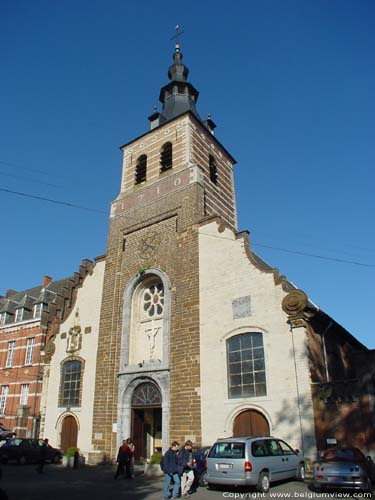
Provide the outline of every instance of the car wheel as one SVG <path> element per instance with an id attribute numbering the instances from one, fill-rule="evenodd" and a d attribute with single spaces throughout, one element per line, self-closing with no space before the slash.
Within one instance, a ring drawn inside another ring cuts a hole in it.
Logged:
<path id="1" fill-rule="evenodd" d="M 216 485 L 212 483 L 208 483 L 207 481 L 207 489 L 211 490 L 215 490 L 216 489 Z"/>
<path id="2" fill-rule="evenodd" d="M 203 487 L 207 487 L 208 484 L 207 479 L 207 472 L 205 471 L 203 471 L 200 476 L 199 481 L 199 486 Z"/>
<path id="3" fill-rule="evenodd" d="M 25 465 L 27 462 L 27 460 L 25 456 L 23 455 L 22 455 L 18 458 L 17 463 L 20 465 Z"/>
<path id="4" fill-rule="evenodd" d="M 258 482 L 257 485 L 257 491 L 261 493 L 268 493 L 268 492 L 270 488 L 270 481 L 269 474 L 266 472 L 261 472 L 259 476 Z"/>
<path id="5" fill-rule="evenodd" d="M 305 479 L 306 472 L 305 468 L 305 464 L 301 462 L 298 466 L 297 470 L 297 474 L 296 476 L 297 480 L 302 481 L 306 480 Z"/>
<path id="6" fill-rule="evenodd" d="M 59 464 L 61 460 L 61 456 L 59 454 L 55 454 L 52 460 L 52 462 L 55 464 Z"/>
<path id="7" fill-rule="evenodd" d="M 373 494 L 372 493 L 372 484 L 370 479 L 368 477 L 367 484 L 367 485 L 365 489 L 363 490 L 367 493 Z"/>

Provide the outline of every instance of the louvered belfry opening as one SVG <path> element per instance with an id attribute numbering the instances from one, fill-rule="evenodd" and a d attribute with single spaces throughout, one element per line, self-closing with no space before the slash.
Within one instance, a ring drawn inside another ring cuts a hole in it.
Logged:
<path id="1" fill-rule="evenodd" d="M 162 146 L 160 154 L 160 171 L 161 173 L 166 171 L 172 168 L 172 145 L 169 141 Z"/>
<path id="2" fill-rule="evenodd" d="M 210 179 L 214 184 L 218 184 L 218 176 L 216 163 L 215 159 L 211 154 L 209 157 L 209 163 Z"/>
<path id="3" fill-rule="evenodd" d="M 147 169 L 147 157 L 146 155 L 142 155 L 138 158 L 137 162 L 135 176 L 135 184 L 139 184 L 146 181 Z"/>

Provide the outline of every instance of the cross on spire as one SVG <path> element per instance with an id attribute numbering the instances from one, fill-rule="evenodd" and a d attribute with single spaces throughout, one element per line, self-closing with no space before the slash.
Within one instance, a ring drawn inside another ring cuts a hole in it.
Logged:
<path id="1" fill-rule="evenodd" d="M 180 25 L 177 24 L 175 28 L 175 34 L 171 39 L 171 40 L 175 39 L 176 41 L 176 47 L 179 47 L 179 38 L 184 32 L 185 31 L 180 31 Z"/>

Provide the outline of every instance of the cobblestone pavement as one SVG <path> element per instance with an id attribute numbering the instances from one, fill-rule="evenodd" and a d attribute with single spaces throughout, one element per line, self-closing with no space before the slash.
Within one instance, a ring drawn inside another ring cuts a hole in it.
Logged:
<path id="1" fill-rule="evenodd" d="M 9 464 L 2 467 L 3 477 L 0 483 L 1 488 L 6 492 L 10 500 L 119 500 L 123 499 L 136 500 L 161 500 L 163 496 L 163 478 L 152 479 L 144 477 L 139 469 L 136 476 L 133 480 L 122 479 L 114 480 L 115 467 L 109 466 L 86 467 L 76 470 L 64 468 L 60 465 L 46 465 L 44 474 L 37 474 L 35 465 L 18 466 Z M 322 496 L 311 491 L 308 484 L 291 481 L 274 485 L 268 494 L 263 496 L 256 493 L 255 490 L 231 488 L 216 490 L 200 488 L 191 496 L 191 500 L 237 500 L 281 498 L 294 498 L 305 499 L 324 498 L 328 499 L 338 495 L 333 494 Z"/>

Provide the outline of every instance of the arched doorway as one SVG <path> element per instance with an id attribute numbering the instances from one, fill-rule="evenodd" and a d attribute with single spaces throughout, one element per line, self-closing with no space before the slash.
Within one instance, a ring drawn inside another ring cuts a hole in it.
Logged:
<path id="1" fill-rule="evenodd" d="M 265 417 L 259 412 L 255 410 L 245 410 L 235 417 L 233 428 L 233 437 L 246 436 L 270 436 L 270 430 L 269 425 Z"/>
<path id="2" fill-rule="evenodd" d="M 161 451 L 162 447 L 162 400 L 160 392 L 157 386 L 151 382 L 147 382 L 139 385 L 134 389 L 131 402 L 131 411 L 132 415 L 131 424 L 131 436 L 134 441 L 136 448 L 136 459 L 144 458 L 146 459 L 151 457 L 155 450 Z"/>
<path id="3" fill-rule="evenodd" d="M 62 423 L 61 438 L 61 443 L 60 448 L 65 452 L 71 447 L 77 447 L 78 428 L 76 420 L 73 416 L 70 415 L 65 417 Z"/>

